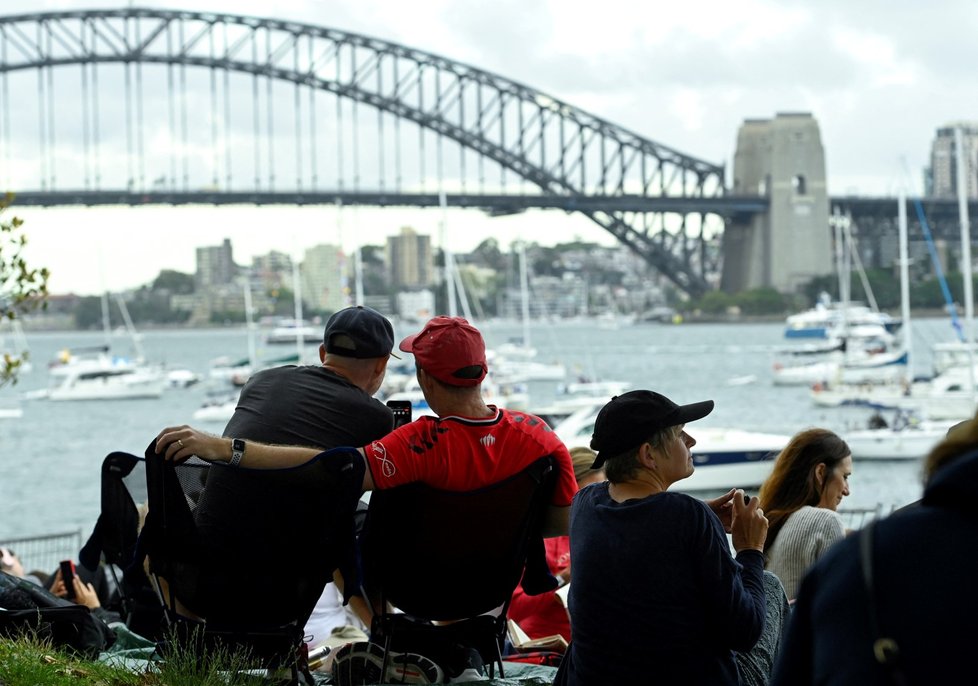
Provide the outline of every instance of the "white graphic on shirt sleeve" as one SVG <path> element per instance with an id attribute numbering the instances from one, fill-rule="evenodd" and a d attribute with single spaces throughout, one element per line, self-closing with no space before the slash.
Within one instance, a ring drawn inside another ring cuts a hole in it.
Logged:
<path id="1" fill-rule="evenodd" d="M 375 442 L 371 444 L 371 451 L 374 458 L 380 462 L 382 474 L 389 478 L 394 476 L 396 472 L 396 468 L 392 461 L 388 458 L 385 446 L 379 442 Z"/>

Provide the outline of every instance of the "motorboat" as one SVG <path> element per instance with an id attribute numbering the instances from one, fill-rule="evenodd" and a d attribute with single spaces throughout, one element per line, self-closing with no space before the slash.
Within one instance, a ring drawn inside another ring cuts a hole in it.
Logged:
<path id="1" fill-rule="evenodd" d="M 732 487 L 753 488 L 760 486 L 770 473 L 776 456 L 791 438 L 786 435 L 698 425 L 691 432 L 697 441 L 692 451 L 695 469 L 693 474 L 675 485 L 676 490 L 684 491 L 725 490 Z M 605 403 L 601 402 L 577 411 L 555 426 L 553 431 L 569 448 L 589 445 L 598 411 Z"/>
<path id="2" fill-rule="evenodd" d="M 166 371 L 167 384 L 170 388 L 187 388 L 200 382 L 200 376 L 192 370 L 184 368 L 177 368 Z"/>
<path id="3" fill-rule="evenodd" d="M 265 343 L 270 344 L 289 344 L 296 345 L 299 340 L 309 344 L 318 344 L 322 338 L 322 330 L 315 327 L 307 320 L 291 319 L 279 319 L 265 337 Z"/>
<path id="4" fill-rule="evenodd" d="M 865 331 L 882 331 L 893 335 L 900 327 L 901 321 L 884 312 L 872 308 L 862 303 L 853 301 L 833 302 L 828 294 L 823 292 L 815 306 L 808 310 L 786 317 L 784 334 L 785 338 L 829 339 L 846 329 L 861 328 Z"/>
<path id="5" fill-rule="evenodd" d="M 621 394 L 633 388 L 633 384 L 629 382 L 608 380 L 604 381 L 582 381 L 569 383 L 560 387 L 551 402 L 538 406 L 531 406 L 531 412 L 547 421 L 549 425 L 554 426 L 580 409 L 594 407 L 596 402 L 605 403 L 613 397 Z"/>
<path id="6" fill-rule="evenodd" d="M 76 347 L 61 349 L 55 358 L 48 363 L 48 376 L 61 378 L 81 372 L 135 369 L 137 363 L 128 357 L 111 354 L 110 345 L 104 345 Z"/>
<path id="7" fill-rule="evenodd" d="M 975 416 L 976 398 L 969 385 L 967 368 L 952 367 L 931 379 L 916 381 L 910 383 L 895 381 L 891 383 L 877 385 L 863 384 L 813 385 L 810 395 L 814 404 L 824 407 L 834 407 L 847 405 L 872 407 L 880 409 L 899 409 L 928 420 L 962 420 Z M 978 388 L 978 377 L 974 381 Z"/>
<path id="8" fill-rule="evenodd" d="M 921 420 L 911 413 L 898 411 L 892 421 L 887 423 L 878 412 L 871 427 L 847 431 L 842 435 L 849 446 L 854 460 L 919 460 L 926 456 L 934 446 L 946 437 L 948 429 L 957 422 L 951 420 L 937 421 Z"/>
<path id="9" fill-rule="evenodd" d="M 775 361 L 772 371 L 772 380 L 775 385 L 803 385 L 808 386 L 844 383 L 853 384 L 879 384 L 897 381 L 905 377 L 909 356 L 905 350 L 899 349 L 888 351 L 870 353 L 862 352 L 858 353 L 840 352 L 832 353 L 826 359 L 798 364 L 785 364 Z"/>
<path id="10" fill-rule="evenodd" d="M 238 399 L 238 393 L 233 393 L 211 396 L 193 413 L 192 417 L 194 421 L 208 423 L 220 423 L 225 424 L 231 419 L 237 407 Z"/>
<path id="11" fill-rule="evenodd" d="M 158 398 L 162 395 L 166 381 L 161 371 L 154 368 L 138 368 L 85 370 L 81 369 L 72 370 L 59 379 L 55 376 L 56 382 L 44 395 L 38 396 L 54 401 L 109 400 Z"/>

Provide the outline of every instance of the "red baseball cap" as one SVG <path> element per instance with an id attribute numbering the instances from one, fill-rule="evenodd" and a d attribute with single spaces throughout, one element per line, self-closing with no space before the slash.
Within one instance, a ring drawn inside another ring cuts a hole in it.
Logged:
<path id="1" fill-rule="evenodd" d="M 484 341 L 480 332 L 462 317 L 437 316 L 430 320 L 420 332 L 407 337 L 400 342 L 399 349 L 413 354 L 418 366 L 438 380 L 448 385 L 468 387 L 479 385 L 488 372 Z"/>

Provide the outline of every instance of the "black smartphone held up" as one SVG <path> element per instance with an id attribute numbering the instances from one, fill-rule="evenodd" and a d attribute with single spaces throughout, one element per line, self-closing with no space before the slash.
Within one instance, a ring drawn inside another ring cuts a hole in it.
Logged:
<path id="1" fill-rule="evenodd" d="M 751 496 L 745 493 L 744 492 L 743 498 L 745 506 L 746 505 L 750 503 L 751 497 Z"/>
<path id="2" fill-rule="evenodd" d="M 75 598 L 75 594 L 73 582 L 75 575 L 75 566 L 72 560 L 64 560 L 59 563 L 61 573 L 61 577 L 66 590 L 67 598 L 74 600 Z"/>
<path id="3" fill-rule="evenodd" d="M 412 403 L 408 400 L 389 400 L 386 404 L 392 411 L 394 418 L 394 428 L 397 428 L 412 421 Z"/>

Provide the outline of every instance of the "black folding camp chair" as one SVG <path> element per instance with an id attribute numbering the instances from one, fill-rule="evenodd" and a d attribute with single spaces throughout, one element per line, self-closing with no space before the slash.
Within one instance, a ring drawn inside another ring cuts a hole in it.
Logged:
<path id="1" fill-rule="evenodd" d="M 151 639 L 157 638 L 163 625 L 162 607 L 143 569 L 141 556 L 137 556 L 137 545 L 140 522 L 138 503 L 146 503 L 144 458 L 118 451 L 107 454 L 101 465 L 101 502 L 100 513 L 92 534 L 79 553 L 79 560 L 86 569 L 93 570 L 99 568 L 112 578 L 119 597 L 119 606 L 108 608 L 118 611 L 129 628 L 136 633 Z"/>
<path id="2" fill-rule="evenodd" d="M 335 568 L 340 567 L 356 582 L 354 559 L 354 509 L 360 494 L 364 467 L 362 457 L 353 449 L 334 450 L 292 470 L 251 470 L 211 464 L 195 457 L 179 464 L 164 460 L 151 445 L 146 454 L 149 507 L 144 534 L 150 570 L 166 607 L 166 616 L 180 641 L 195 641 L 203 650 L 215 646 L 244 650 L 264 669 L 290 671 L 290 683 L 299 683 L 300 676 L 311 682 L 306 667 L 302 628 Z M 245 545 L 234 545 L 201 527 L 196 519 L 206 507 L 210 518 L 236 504 L 239 515 L 230 524 L 249 534 Z M 211 470 L 238 469 L 245 483 L 234 492 L 210 487 Z"/>
<path id="3" fill-rule="evenodd" d="M 418 652 L 442 664 L 450 659 L 439 653 L 448 646 L 460 645 L 477 649 L 492 679 L 496 664 L 503 678 L 502 649 L 506 631 L 506 611 L 516 585 L 520 582 L 531 549 L 543 554 L 541 534 L 545 512 L 551 500 L 556 475 L 553 456 L 539 459 L 521 472 L 501 482 L 474 491 L 450 492 L 418 483 L 372 492 L 362 540 L 364 586 L 370 596 L 379 599 L 382 608 L 371 626 L 371 641 L 385 647 L 385 674 L 390 651 Z M 543 586 L 528 592 L 541 592 L 554 586 Z"/>

